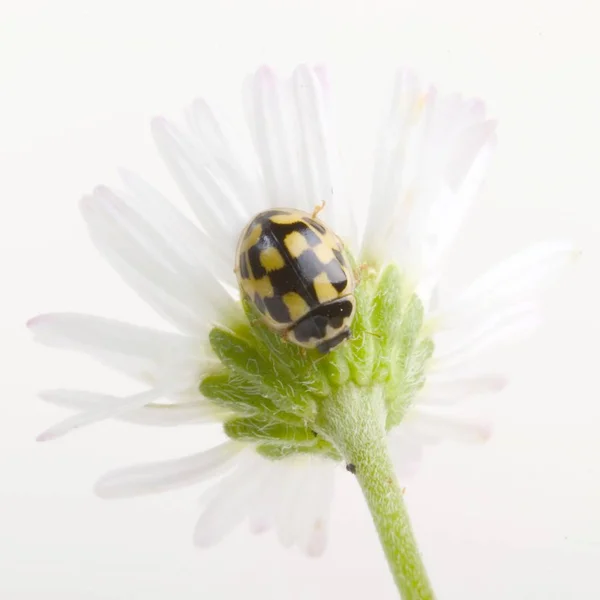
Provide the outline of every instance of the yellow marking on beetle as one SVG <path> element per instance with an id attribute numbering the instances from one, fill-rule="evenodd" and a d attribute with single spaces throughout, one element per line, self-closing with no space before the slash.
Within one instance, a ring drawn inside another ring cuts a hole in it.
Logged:
<path id="1" fill-rule="evenodd" d="M 274 293 L 273 287 L 270 280 L 269 276 L 264 276 L 264 277 L 251 281 L 247 287 L 253 291 L 258 293 L 262 298 L 269 297 L 273 297 Z"/>
<path id="2" fill-rule="evenodd" d="M 285 264 L 283 257 L 277 248 L 273 247 L 268 247 L 260 252 L 260 262 L 267 272 L 275 271 L 282 268 Z"/>
<path id="3" fill-rule="evenodd" d="M 282 298 L 290 313 L 291 320 L 295 322 L 304 316 L 310 309 L 310 308 L 304 299 L 296 292 L 287 292 Z"/>
<path id="4" fill-rule="evenodd" d="M 320 261 L 324 264 L 331 262 L 335 257 L 331 248 L 327 245 L 323 244 L 320 244 L 312 249 Z"/>
<path id="5" fill-rule="evenodd" d="M 239 253 L 245 252 L 254 246 L 258 241 L 262 233 L 262 227 L 259 223 L 252 228 L 252 229 L 248 237 L 243 237 L 240 246 Z"/>
<path id="6" fill-rule="evenodd" d="M 272 222 L 278 224 L 290 224 L 297 223 L 301 218 L 297 212 L 291 212 L 288 214 L 279 214 L 270 216 L 269 219 Z"/>
<path id="7" fill-rule="evenodd" d="M 309 246 L 305 236 L 300 233 L 296 231 L 294 231 L 285 236 L 284 243 L 291 256 L 294 258 L 298 258 Z"/>
<path id="8" fill-rule="evenodd" d="M 338 298 L 339 294 L 330 281 L 326 273 L 322 272 L 313 279 L 314 288 L 318 299 L 321 304 Z"/>
<path id="9" fill-rule="evenodd" d="M 339 238 L 328 229 L 324 234 L 318 234 L 321 239 L 321 242 L 327 246 L 340 250 L 342 250 L 342 244 Z"/>

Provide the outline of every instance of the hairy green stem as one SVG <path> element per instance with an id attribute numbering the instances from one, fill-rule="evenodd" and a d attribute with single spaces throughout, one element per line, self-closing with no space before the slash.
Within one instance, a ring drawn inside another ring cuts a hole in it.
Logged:
<path id="1" fill-rule="evenodd" d="M 403 600 L 431 600 L 435 598 L 413 534 L 403 497 L 388 451 L 385 427 L 386 411 L 382 395 L 378 389 L 350 388 L 344 393 L 323 403 L 320 418 L 323 427 L 346 460 L 348 469 L 355 474 L 364 494 L 396 584 Z"/>

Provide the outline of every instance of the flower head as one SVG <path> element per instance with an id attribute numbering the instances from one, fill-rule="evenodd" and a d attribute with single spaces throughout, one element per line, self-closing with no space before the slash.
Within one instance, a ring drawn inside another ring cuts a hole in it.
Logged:
<path id="1" fill-rule="evenodd" d="M 323 71 L 301 66 L 286 80 L 264 67 L 246 82 L 243 95 L 254 152 L 245 153 L 204 101 L 193 102 L 182 125 L 160 118 L 151 126 L 158 149 L 194 213 L 196 222 L 191 222 L 150 185 L 132 173 L 122 172 L 123 190 L 100 187 L 80 203 L 93 242 L 129 286 L 171 325 L 171 331 L 160 331 L 87 315 L 50 313 L 29 321 L 37 340 L 48 345 L 79 350 L 139 381 L 139 392 L 128 397 L 76 390 L 52 390 L 41 396 L 76 413 L 40 435 L 41 441 L 56 438 L 72 430 L 111 418 L 154 427 L 223 422 L 223 444 L 180 459 L 125 468 L 105 475 L 97 484 L 97 494 L 110 498 L 152 493 L 211 480 L 194 538 L 200 546 L 215 543 L 246 518 L 255 532 L 273 527 L 284 545 L 296 544 L 313 556 L 324 550 L 335 471 L 341 464 L 354 471 L 348 429 L 354 427 L 360 440 L 363 405 L 373 404 L 373 418 L 381 424 L 401 475 L 413 470 L 424 445 L 450 435 L 477 442 L 489 436 L 488 425 L 462 419 L 452 409 L 457 402 L 471 395 L 499 391 L 507 384 L 504 374 L 473 372 L 470 362 L 486 348 L 528 331 L 539 321 L 535 293 L 574 253 L 567 243 L 536 244 L 492 269 L 454 297 L 442 299 L 438 286 L 446 255 L 473 200 L 477 196 L 496 141 L 494 121 L 487 119 L 483 103 L 423 87 L 414 74 L 400 71 L 376 149 L 372 186 L 364 223 L 358 223 L 357 210 L 341 190 L 352 186 L 352 175 L 339 168 L 329 114 L 329 84 Z M 251 218 L 260 211 L 281 207 L 311 212 L 324 202 L 320 218 L 340 237 L 354 264 L 356 313 L 350 339 L 325 356 L 287 342 L 265 324 L 248 298 L 239 298 L 234 270 L 238 237 Z"/>

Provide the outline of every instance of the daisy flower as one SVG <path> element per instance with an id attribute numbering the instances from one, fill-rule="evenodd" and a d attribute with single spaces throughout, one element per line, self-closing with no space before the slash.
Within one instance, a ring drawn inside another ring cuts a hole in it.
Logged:
<path id="1" fill-rule="evenodd" d="M 527 332 L 538 323 L 537 291 L 575 253 L 568 243 L 537 243 L 498 265 L 453 296 L 443 299 L 438 290 L 444 259 L 480 187 L 496 142 L 494 122 L 488 119 L 482 101 L 440 94 L 408 71 L 399 72 L 375 153 L 371 194 L 362 207 L 355 207 L 342 190 L 352 187 L 352 175 L 339 167 L 330 116 L 329 84 L 324 70 L 300 65 L 288 80 L 263 67 L 245 82 L 243 98 L 253 152 L 242 152 L 243 147 L 202 99 L 193 102 L 180 123 L 157 117 L 151 127 L 159 152 L 196 217 L 192 223 L 151 185 L 130 172 L 122 172 L 122 189 L 99 187 L 81 201 L 81 210 L 94 244 L 127 284 L 171 326 L 162 331 L 83 314 L 44 314 L 28 322 L 36 340 L 50 346 L 80 351 L 139 381 L 139 391 L 130 397 L 80 390 L 43 391 L 42 398 L 75 413 L 38 436 L 45 441 L 109 418 L 150 426 L 223 423 L 222 444 L 179 459 L 130 467 L 108 473 L 97 482 L 96 493 L 107 499 L 149 494 L 210 481 L 193 537 L 199 546 L 215 544 L 246 519 L 254 532 L 274 529 L 284 546 L 296 545 L 314 557 L 324 551 L 335 472 L 344 468 L 358 478 L 399 590 L 406 599 L 434 597 L 410 527 L 399 484 L 417 463 L 424 446 L 447 436 L 476 441 L 488 438 L 490 428 L 477 421 L 465 421 L 453 410 L 459 401 L 473 395 L 497 392 L 507 384 L 504 374 L 473 371 L 473 358 L 489 347 Z M 256 214 L 271 209 L 311 213 L 323 203 L 316 231 L 333 231 L 344 248 L 356 282 L 349 291 L 355 303 L 350 338 L 324 354 L 289 341 L 262 318 L 256 300 L 240 293 L 235 271 L 239 235 Z"/>

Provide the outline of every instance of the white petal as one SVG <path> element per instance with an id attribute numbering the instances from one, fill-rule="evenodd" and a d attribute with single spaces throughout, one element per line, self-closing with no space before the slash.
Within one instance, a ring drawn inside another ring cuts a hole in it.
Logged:
<path id="1" fill-rule="evenodd" d="M 137 326 L 104 318 L 73 313 L 55 313 L 37 316 L 28 322 L 28 326 L 33 333 L 36 341 L 54 347 L 84 352 L 100 362 L 144 382 L 154 385 L 166 381 L 172 382 L 176 374 L 183 389 L 189 387 L 190 383 L 198 381 L 198 372 L 207 365 L 207 354 L 203 343 L 194 338 Z"/>
<path id="2" fill-rule="evenodd" d="M 470 328 L 452 330 L 445 334 L 441 333 L 434 337 L 436 348 L 430 367 L 437 370 L 456 366 L 478 356 L 485 350 L 499 344 L 511 342 L 527 337 L 541 323 L 541 317 L 538 311 L 532 305 L 526 304 L 518 305 L 499 311 L 483 321 Z"/>
<path id="3" fill-rule="evenodd" d="M 299 66 L 291 79 L 281 79 L 267 67 L 260 68 L 255 75 L 247 80 L 244 89 L 247 118 L 260 164 L 266 188 L 268 206 L 274 207 L 293 207 L 311 212 L 325 200 L 326 205 L 321 217 L 346 239 L 355 235 L 352 229 L 352 211 L 343 202 L 338 178 L 333 175 L 337 172 L 336 157 L 328 106 L 328 93 L 325 75 L 322 70 Z"/>
<path id="4" fill-rule="evenodd" d="M 423 452 L 423 446 L 426 441 L 423 437 L 415 434 L 414 430 L 404 423 L 402 423 L 388 434 L 388 446 L 399 480 L 401 484 L 415 475 L 421 460 Z"/>
<path id="5" fill-rule="evenodd" d="M 323 508 L 322 514 L 316 514 L 310 526 L 308 539 L 306 541 L 303 546 L 304 552 L 310 557 L 318 557 L 322 555 L 326 549 L 328 538 L 329 504 L 327 508 Z"/>
<path id="6" fill-rule="evenodd" d="M 229 197 L 234 201 L 234 205 L 248 218 L 264 208 L 264 188 L 260 179 L 259 170 L 250 140 L 238 132 L 233 133 L 224 119 L 218 119 L 205 101 L 201 99 L 196 99 L 188 112 L 188 120 L 192 142 L 196 148 L 203 148 L 206 156 L 210 159 L 205 162 L 205 167 L 211 169 L 214 178 L 218 180 L 223 187 L 229 189 L 231 193 Z"/>
<path id="7" fill-rule="evenodd" d="M 459 95 L 439 96 L 434 89 L 425 90 L 412 73 L 404 71 L 398 75 L 392 101 L 392 107 L 383 127 L 376 156 L 371 203 L 362 253 L 366 259 L 380 263 L 391 258 L 400 264 L 413 282 L 428 276 L 436 267 L 443 252 L 453 239 L 465 212 L 478 191 L 494 140 L 493 124 L 485 121 L 483 106 L 480 102 L 463 100 Z"/>
<path id="8" fill-rule="evenodd" d="M 100 405 L 94 406 L 82 412 L 67 418 L 41 433 L 37 438 L 38 441 L 47 441 L 56 439 L 76 429 L 104 420 L 117 416 L 128 411 L 140 408 L 164 395 L 162 390 L 153 389 L 137 394 L 122 398 L 115 398 Z"/>
<path id="9" fill-rule="evenodd" d="M 257 493 L 249 507 L 249 523 L 251 532 L 257 534 L 263 533 L 271 529 L 274 525 L 275 508 L 279 492 L 280 472 L 280 462 L 273 462 L 273 467 L 269 473 L 265 476 Z"/>
<path id="10" fill-rule="evenodd" d="M 356 240 L 356 228 L 353 207 L 345 198 L 339 173 L 339 158 L 334 136 L 332 121 L 327 74 L 324 69 L 310 69 L 305 66 L 300 66 L 294 72 L 292 82 L 299 124 L 300 152 L 300 178 L 304 181 L 306 197 L 314 199 L 315 205 L 325 202 L 325 206 L 319 217 L 329 224 L 338 235 L 348 243 L 354 244 Z"/>
<path id="11" fill-rule="evenodd" d="M 215 320 L 220 311 L 233 311 L 231 297 L 213 276 L 200 259 L 176 240 L 165 239 L 149 220 L 130 207 L 124 199 L 105 187 L 100 187 L 95 190 L 93 197 L 84 198 L 81 203 L 81 209 L 90 231 L 91 238 L 104 256 L 129 284 L 162 315 L 184 331 L 205 332 L 210 322 Z"/>
<path id="12" fill-rule="evenodd" d="M 491 437 L 491 426 L 489 420 L 484 418 L 445 412 L 424 408 L 418 406 L 412 408 L 401 423 L 388 433 L 388 440 L 389 450 L 401 483 L 413 477 L 421 460 L 425 446 L 438 443 L 444 440 L 471 443 L 483 443 Z"/>
<path id="13" fill-rule="evenodd" d="M 280 461 L 274 461 L 269 470 L 265 473 L 259 486 L 255 493 L 248 503 L 248 520 L 251 533 L 256 534 L 261 534 L 271 530 L 277 531 L 277 515 L 281 497 L 286 493 L 288 470 L 283 467 Z"/>
<path id="14" fill-rule="evenodd" d="M 233 461 L 245 447 L 237 442 L 228 441 L 209 450 L 185 457 L 166 461 L 138 465 L 109 472 L 98 481 L 95 487 L 95 491 L 100 497 L 109 499 L 130 497 L 149 494 L 159 493 L 199 483 L 223 473 L 232 466 Z"/>
<path id="15" fill-rule="evenodd" d="M 496 124 L 492 121 L 483 121 L 465 128 L 459 135 L 447 164 L 447 172 L 443 179 L 437 196 L 433 202 L 424 230 L 423 267 L 426 274 L 433 278 L 438 275 L 444 255 L 453 242 L 473 202 L 478 196 L 496 146 L 495 128 Z"/>
<path id="16" fill-rule="evenodd" d="M 172 204 L 153 187 L 135 174 L 121 168 L 119 172 L 123 181 L 131 195 L 130 202 L 133 208 L 140 214 L 146 214 L 151 213 L 154 217 L 152 223 L 154 228 L 177 249 L 178 253 L 182 256 L 192 265 L 202 264 L 211 271 L 214 277 L 222 280 L 231 285 L 236 285 L 233 271 L 231 267 L 233 259 L 233 249 L 220 239 L 215 239 L 202 231 L 177 210 Z"/>
<path id="17" fill-rule="evenodd" d="M 171 173 L 194 212 L 203 230 L 214 242 L 230 252 L 232 262 L 238 236 L 260 201 L 257 183 L 244 173 L 221 136 L 215 130 L 214 118 L 205 104 L 199 101 L 191 108 L 189 121 L 192 127 L 185 129 L 163 118 L 153 119 L 152 132 L 158 148 Z"/>
<path id="18" fill-rule="evenodd" d="M 94 244 L 102 255 L 130 287 L 160 315 L 183 331 L 196 331 L 201 328 L 202 318 L 193 310 L 188 285 L 169 266 L 162 258 L 160 252 L 166 245 L 165 243 L 153 245 L 152 240 L 141 239 L 132 231 L 133 225 L 118 217 L 118 208 L 119 200 L 107 188 L 97 188 L 92 197 L 84 197 L 80 204 L 81 211 L 89 230 L 89 234 Z"/>
<path id="19" fill-rule="evenodd" d="M 422 437 L 427 443 L 436 442 L 445 439 L 462 442 L 481 443 L 486 441 L 490 438 L 492 431 L 491 424 L 488 419 L 479 417 L 465 416 L 418 407 L 414 407 L 407 415 L 404 422 L 398 427 L 399 431 L 404 426 L 411 428 L 413 434 Z"/>
<path id="20" fill-rule="evenodd" d="M 448 405 L 468 398 L 474 395 L 488 393 L 496 393 L 504 389 L 508 383 L 508 379 L 505 375 L 488 374 L 476 376 L 459 378 L 444 378 L 428 375 L 425 386 L 419 394 L 417 401 L 420 405 Z"/>
<path id="21" fill-rule="evenodd" d="M 461 294 L 431 317 L 431 321 L 439 328 L 461 326 L 466 322 L 472 322 L 473 318 L 500 307 L 506 307 L 532 300 L 540 290 L 563 267 L 570 261 L 577 257 L 578 253 L 571 244 L 563 242 L 549 242 L 534 245 L 502 262 L 474 282 Z"/>
<path id="22" fill-rule="evenodd" d="M 306 195 L 304 183 L 301 178 L 297 158 L 299 147 L 299 125 L 293 97 L 291 82 L 287 80 L 280 80 L 268 67 L 263 67 L 251 78 L 247 80 L 243 90 L 248 122 L 264 179 L 269 206 L 292 206 L 309 211 L 316 204 L 315 199 L 309 199 Z"/>
<path id="23" fill-rule="evenodd" d="M 302 494 L 303 498 L 296 516 L 297 543 L 308 556 L 315 557 L 320 556 L 324 551 L 327 543 L 327 539 L 329 515 L 334 492 L 335 469 L 337 465 L 332 461 L 313 457 L 304 468 L 309 469 L 308 481 Z"/>
<path id="24" fill-rule="evenodd" d="M 395 222 L 403 212 L 409 211 L 412 200 L 406 193 L 407 184 L 404 170 L 399 165 L 415 155 L 408 151 L 409 147 L 417 146 L 423 132 L 425 100 L 418 80 L 412 72 L 403 71 L 396 79 L 390 111 L 382 125 L 375 157 L 372 192 L 363 244 L 363 254 L 365 258 L 380 261 L 382 257 L 389 256 L 389 245 L 394 234 Z"/>
<path id="25" fill-rule="evenodd" d="M 275 512 L 275 523 L 279 541 L 285 547 L 290 547 L 296 540 L 298 533 L 297 515 L 302 511 L 304 499 L 303 487 L 305 487 L 309 476 L 308 470 L 302 466 L 298 465 L 299 461 L 292 458 L 282 462 L 283 469 L 280 475 L 278 500 Z"/>
<path id="26" fill-rule="evenodd" d="M 218 409 L 209 402 L 200 397 L 199 401 L 192 402 L 151 404 L 114 417 L 118 420 L 141 425 L 165 427 L 214 422 L 218 420 L 221 414 Z M 72 410 L 86 411 L 91 408 L 109 404 L 114 405 L 121 399 L 114 396 L 79 390 L 58 389 L 43 391 L 38 395 L 45 401 L 54 405 Z"/>
<path id="27" fill-rule="evenodd" d="M 330 505 L 333 497 L 335 462 L 317 457 L 297 456 L 273 463 L 272 473 L 261 483 L 260 489 L 250 509 L 250 528 L 255 533 L 261 533 L 275 526 L 280 541 L 286 548 L 296 543 L 308 556 L 320 556 L 326 547 Z"/>
<path id="28" fill-rule="evenodd" d="M 443 304 L 429 317 L 428 326 L 433 332 L 437 350 L 431 363 L 432 370 L 453 369 L 476 357 L 484 350 L 497 344 L 525 337 L 539 325 L 541 318 L 535 301 L 537 294 L 559 269 L 579 255 L 570 243 L 537 244 L 503 262 L 478 279 L 452 301 Z"/>
<path id="29" fill-rule="evenodd" d="M 247 218 L 264 209 L 265 197 L 264 188 L 260 179 L 259 170 L 250 140 L 236 132 L 235 136 L 231 131 L 227 123 L 222 119 L 218 119 L 205 101 L 201 99 L 196 99 L 188 112 L 188 121 L 193 144 L 198 148 L 203 148 L 210 161 L 206 161 L 206 167 L 211 167 L 215 177 L 219 177 L 223 186 L 231 190 L 236 205 Z"/>
<path id="30" fill-rule="evenodd" d="M 251 449 L 239 463 L 234 471 L 210 490 L 208 503 L 196 526 L 194 534 L 194 543 L 201 547 L 211 546 L 219 542 L 248 516 L 250 507 L 259 491 L 262 482 L 272 467 L 269 461 L 259 456 Z"/>

